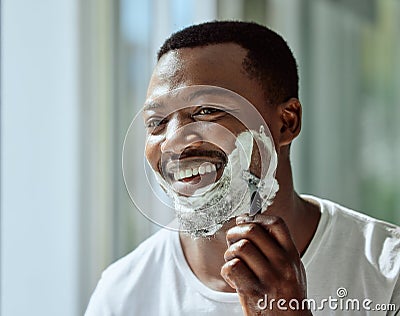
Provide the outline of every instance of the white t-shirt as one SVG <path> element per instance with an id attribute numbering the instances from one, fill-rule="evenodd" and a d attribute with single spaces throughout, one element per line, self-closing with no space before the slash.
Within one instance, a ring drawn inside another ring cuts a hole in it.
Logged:
<path id="1" fill-rule="evenodd" d="M 314 236 L 302 258 L 307 277 L 308 299 L 315 301 L 315 306 L 310 302 L 313 315 L 391 315 L 400 314 L 400 227 L 380 221 L 345 208 L 329 201 L 309 196 L 303 196 L 320 204 L 321 218 Z M 123 316 L 131 315 L 140 316 L 219 315 L 243 315 L 237 294 L 214 291 L 203 284 L 192 272 L 186 261 L 181 247 L 178 232 L 162 229 L 145 241 L 135 250 L 109 267 L 104 271 L 88 306 L 85 316 Z M 296 302 L 285 302 L 281 307 L 291 309 L 296 307 Z M 378 311 L 378 309 L 393 309 L 393 306 L 384 304 L 395 304 L 395 311 Z M 262 308 L 264 303 L 271 304 L 268 299 L 259 303 Z M 279 308 L 275 302 L 273 309 Z"/>

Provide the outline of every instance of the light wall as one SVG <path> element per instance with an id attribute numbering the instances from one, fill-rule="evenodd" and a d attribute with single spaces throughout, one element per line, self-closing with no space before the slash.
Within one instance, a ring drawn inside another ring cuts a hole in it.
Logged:
<path id="1" fill-rule="evenodd" d="M 2 93 L 1 106 L 1 316 L 51 315 L 64 316 L 78 315 L 78 263 L 79 177 L 78 170 L 79 126 L 78 122 L 79 108 L 78 86 L 79 82 L 78 53 L 78 20 L 77 1 L 69 0 L 26 1 L 20 0 L 3 0 L 1 11 L 1 88 Z"/>

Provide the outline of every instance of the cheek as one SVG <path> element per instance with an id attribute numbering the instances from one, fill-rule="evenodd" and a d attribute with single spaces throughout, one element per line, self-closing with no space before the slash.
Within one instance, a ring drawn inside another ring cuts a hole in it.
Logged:
<path id="1" fill-rule="evenodd" d="M 231 153 L 235 147 L 235 141 L 236 139 L 234 134 L 231 134 L 231 132 L 227 130 L 217 130 L 217 132 L 214 128 L 214 130 L 210 130 L 208 134 L 203 138 L 205 141 L 210 143 L 214 146 L 225 152 L 227 155 Z M 209 136 L 207 135 L 213 135 L 211 137 Z"/>
<path id="2" fill-rule="evenodd" d="M 147 160 L 153 169 L 153 170 L 158 171 L 158 163 L 160 159 L 161 151 L 160 145 L 161 143 L 152 137 L 151 136 L 147 138 L 145 146 L 145 155 Z"/>
<path id="3" fill-rule="evenodd" d="M 271 134 L 274 142 L 275 149 L 278 155 L 279 155 L 280 151 L 280 145 L 279 143 L 281 131 L 281 127 L 279 124 L 275 123 L 276 124 L 268 124 L 270 129 Z"/>
<path id="4" fill-rule="evenodd" d="M 244 131 L 247 130 L 244 125 L 237 120 L 233 118 L 223 122 L 218 122 L 221 128 L 215 129 L 217 128 L 210 128 L 210 130 L 204 131 L 205 135 L 213 135 L 207 137 L 212 139 L 216 145 L 222 149 L 225 153 L 229 154 L 236 148 L 235 144 L 237 136 Z"/>
<path id="5" fill-rule="evenodd" d="M 280 150 L 279 142 L 281 131 L 281 127 L 282 127 L 280 118 L 279 111 L 270 111 L 266 117 L 264 118 L 270 132 L 274 141 L 275 149 L 279 155 L 279 148 Z"/>

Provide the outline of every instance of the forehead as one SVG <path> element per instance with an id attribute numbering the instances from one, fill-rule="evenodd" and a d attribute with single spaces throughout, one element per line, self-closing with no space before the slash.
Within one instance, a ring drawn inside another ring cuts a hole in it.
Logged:
<path id="1" fill-rule="evenodd" d="M 177 88 L 194 85 L 208 85 L 221 87 L 235 92 L 248 100 L 252 103 L 263 102 L 264 94 L 261 86 L 257 80 L 250 78 L 243 68 L 243 63 L 248 51 L 236 44 L 230 43 L 191 48 L 185 48 L 171 51 L 163 55 L 157 64 L 152 75 L 147 92 L 147 99 L 154 99 L 161 95 Z"/>

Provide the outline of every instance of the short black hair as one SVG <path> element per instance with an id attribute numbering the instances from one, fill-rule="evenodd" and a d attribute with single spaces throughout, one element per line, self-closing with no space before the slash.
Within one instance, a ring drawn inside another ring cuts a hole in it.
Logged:
<path id="1" fill-rule="evenodd" d="M 191 48 L 224 43 L 236 43 L 248 51 L 248 52 L 242 64 L 244 69 L 250 77 L 258 80 L 262 86 L 269 103 L 274 104 L 278 104 L 286 101 L 292 97 L 298 98 L 298 74 L 296 61 L 290 49 L 284 39 L 279 35 L 267 27 L 252 22 L 234 21 L 213 21 L 191 26 L 190 26 L 171 35 L 164 43 L 161 47 L 157 55 L 158 60 L 169 51 L 184 48 Z"/>

